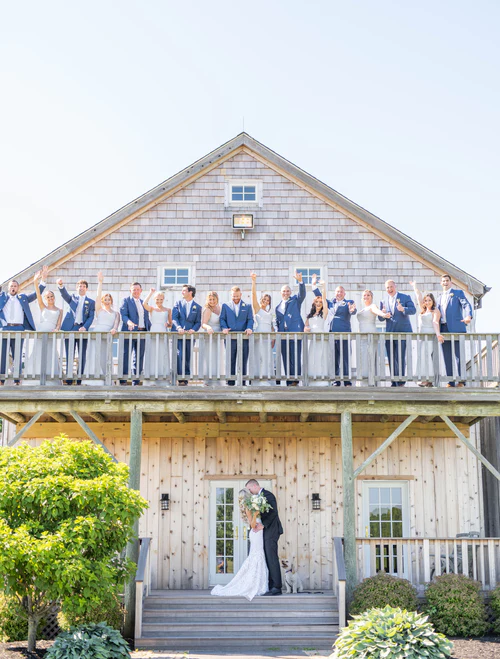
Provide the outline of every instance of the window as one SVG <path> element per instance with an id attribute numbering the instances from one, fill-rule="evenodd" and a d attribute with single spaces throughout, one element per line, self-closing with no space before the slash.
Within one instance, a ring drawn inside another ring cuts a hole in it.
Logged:
<path id="1" fill-rule="evenodd" d="M 295 271 L 302 273 L 303 282 L 307 285 L 310 285 L 312 282 L 312 277 L 314 274 L 317 275 L 317 284 L 323 277 L 323 272 L 326 272 L 322 266 L 310 266 L 298 265 L 293 272 L 292 275 L 296 272 Z"/>
<path id="2" fill-rule="evenodd" d="M 159 274 L 159 288 L 180 288 L 185 285 L 194 283 L 193 268 L 190 264 L 183 263 L 179 264 L 168 264 L 161 267 Z"/>
<path id="3" fill-rule="evenodd" d="M 262 194 L 262 182 L 257 180 L 237 180 L 231 179 L 226 181 L 225 190 L 225 203 L 226 207 L 232 206 L 249 207 L 261 206 Z"/>

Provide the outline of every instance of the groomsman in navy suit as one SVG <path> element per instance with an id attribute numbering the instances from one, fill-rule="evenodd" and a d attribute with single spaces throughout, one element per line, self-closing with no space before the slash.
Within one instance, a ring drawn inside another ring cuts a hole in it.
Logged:
<path id="1" fill-rule="evenodd" d="M 191 285 L 184 285 L 181 292 L 184 299 L 176 302 L 172 311 L 172 330 L 177 332 L 181 335 L 185 333 L 192 334 L 200 329 L 201 325 L 202 307 L 193 300 L 196 293 L 196 288 Z M 190 375 L 191 353 L 192 344 L 191 339 L 185 339 L 184 372 L 185 375 Z M 183 341 L 179 339 L 177 353 L 177 374 L 182 376 L 183 366 Z M 181 386 L 187 386 L 188 380 L 180 379 L 177 383 Z"/>
<path id="2" fill-rule="evenodd" d="M 416 308 L 410 296 L 397 291 L 396 285 L 393 280 L 388 280 L 385 284 L 387 295 L 380 304 L 380 308 L 382 312 L 379 317 L 386 321 L 386 332 L 401 333 L 411 333 L 413 330 L 409 316 L 416 314 Z M 392 343 L 392 351 L 391 348 L 391 341 L 386 340 L 386 350 L 390 367 L 393 366 L 392 373 L 395 376 L 404 376 L 406 365 L 406 340 L 401 340 L 401 365 L 399 361 L 399 350 L 398 341 L 395 339 Z M 391 386 L 405 386 L 405 381 L 392 381 Z"/>
<path id="3" fill-rule="evenodd" d="M 36 299 L 36 292 L 29 294 L 19 293 L 19 283 L 15 280 L 11 280 L 8 285 L 8 293 L 4 292 L 0 293 L 0 323 L 2 331 L 9 332 L 35 331 L 35 325 L 29 305 L 33 301 Z M 5 375 L 8 368 L 8 352 L 15 358 L 15 338 L 6 339 L 2 338 L 1 345 L 0 374 Z M 21 371 L 23 344 L 23 340 L 21 340 L 19 352 L 19 373 Z M 42 270 L 42 277 L 46 277 L 47 269 L 45 266 Z M 40 283 L 40 292 L 44 291 L 45 285 Z M 20 385 L 20 380 L 18 379 L 14 380 L 15 385 Z M 5 379 L 0 379 L 0 385 L 4 385 Z"/>
<path id="4" fill-rule="evenodd" d="M 253 330 L 254 323 L 252 306 L 246 303 L 241 300 L 242 293 L 240 287 L 234 286 L 231 290 L 232 302 L 228 304 L 224 303 L 221 310 L 220 321 L 222 332 L 227 335 L 230 332 L 245 332 L 246 335 L 251 335 Z M 230 342 L 231 358 L 231 366 L 230 375 L 236 375 L 237 351 L 237 340 L 232 338 Z M 243 340 L 242 371 L 243 376 L 247 374 L 247 368 L 249 348 L 248 340 Z M 228 386 L 234 386 L 235 380 L 228 380 Z"/>
<path id="5" fill-rule="evenodd" d="M 452 333 L 465 333 L 472 319 L 473 314 L 471 305 L 467 299 L 463 290 L 453 288 L 450 274 L 444 274 L 441 278 L 442 293 L 437 300 L 437 307 L 441 314 L 440 321 L 440 330 L 441 334 Z M 451 340 L 441 344 L 445 363 L 446 372 L 447 376 L 453 376 L 452 349 L 452 345 Z M 461 374 L 460 345 L 457 339 L 454 343 L 454 347 L 456 367 L 459 378 Z M 455 382 L 447 382 L 446 387 L 455 387 Z M 461 387 L 465 386 L 464 381 L 459 381 L 458 386 Z"/>
<path id="6" fill-rule="evenodd" d="M 304 332 L 304 322 L 301 316 L 301 306 L 306 296 L 306 292 L 305 285 L 302 280 L 302 273 L 296 271 L 294 277 L 299 284 L 299 290 L 298 294 L 292 296 L 292 292 L 290 286 L 286 285 L 281 288 L 282 301 L 276 308 L 276 328 L 278 332 Z M 296 377 L 301 375 L 302 340 L 298 339 L 296 345 L 294 340 L 289 340 L 289 357 L 287 363 L 287 340 L 281 339 L 281 353 L 283 365 L 289 377 Z M 287 380 L 287 386 L 297 386 L 299 381 L 293 380 Z"/>
<path id="7" fill-rule="evenodd" d="M 134 282 L 130 288 L 130 296 L 125 297 L 120 307 L 120 312 L 122 319 L 122 326 L 121 331 L 145 332 L 150 330 L 151 324 L 148 312 L 143 308 L 143 300 L 141 299 L 142 287 L 139 282 Z M 131 374 L 137 378 L 141 374 L 144 362 L 145 344 L 145 338 L 141 337 L 140 339 L 136 338 L 131 339 L 131 355 L 132 359 Z M 123 375 L 129 374 L 129 353 L 130 347 L 129 340 L 127 337 L 124 341 Z M 131 385 L 136 386 L 140 384 L 140 379 L 134 379 Z M 125 385 L 127 380 L 120 380 L 120 385 Z"/>
<path id="8" fill-rule="evenodd" d="M 92 324 L 94 319 L 95 311 L 95 301 L 87 297 L 88 283 L 83 279 L 78 281 L 76 285 L 76 293 L 71 295 L 67 291 L 61 278 L 56 281 L 62 298 L 68 303 L 69 307 L 61 326 L 61 331 L 66 332 L 87 332 Z M 85 370 L 87 346 L 87 337 L 80 340 L 75 340 L 75 355 L 78 350 L 79 356 L 78 375 L 80 376 L 76 382 L 77 386 L 81 384 L 81 377 Z M 68 359 L 69 339 L 65 339 L 65 345 L 66 359 Z M 65 384 L 71 385 L 73 381 L 70 379 L 64 381 Z"/>
<path id="9" fill-rule="evenodd" d="M 335 296 L 332 300 L 328 300 L 328 308 L 334 310 L 334 316 L 329 331 L 338 333 L 351 332 L 351 317 L 357 313 L 355 302 L 353 300 L 345 299 L 345 290 L 342 286 L 338 286 L 335 291 Z M 350 348 L 348 340 L 342 340 L 342 376 L 345 377 L 349 372 L 349 354 Z M 335 341 L 335 375 L 339 378 L 340 374 L 341 341 L 339 339 Z M 322 294 L 319 288 L 315 288 L 313 292 L 315 296 L 321 296 Z M 313 274 L 312 281 L 312 286 L 316 286 L 317 276 Z M 341 386 L 341 381 L 338 380 L 334 382 L 334 386 Z M 344 381 L 345 386 L 352 386 L 351 381 Z"/>

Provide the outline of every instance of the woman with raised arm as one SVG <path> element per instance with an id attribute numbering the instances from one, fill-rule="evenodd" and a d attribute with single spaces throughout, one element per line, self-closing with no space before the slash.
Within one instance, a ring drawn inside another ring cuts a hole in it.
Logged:
<path id="1" fill-rule="evenodd" d="M 357 316 L 360 334 L 365 334 L 377 332 L 376 322 L 378 317 L 381 312 L 377 306 L 373 301 L 373 294 L 371 290 L 366 289 L 362 295 L 363 306 L 358 312 Z M 369 341 L 368 337 L 361 337 L 361 363 L 358 367 L 362 378 L 366 380 L 368 377 L 370 356 L 368 347 Z M 376 354 L 372 355 L 373 364 L 376 365 Z M 372 350 L 376 350 L 376 342 Z"/>
<path id="2" fill-rule="evenodd" d="M 252 501 L 252 496 L 249 490 L 243 489 L 238 493 L 240 513 L 244 523 L 249 525 L 251 529 L 249 533 L 250 549 L 247 557 L 234 577 L 226 586 L 216 585 L 211 592 L 212 595 L 234 597 L 238 596 L 243 597 L 250 601 L 256 596 L 264 595 L 268 591 L 269 573 L 264 552 L 263 535 L 263 526 L 260 522 L 259 512 L 250 510 L 247 503 Z"/>
<path id="3" fill-rule="evenodd" d="M 46 268 L 43 273 L 40 271 L 35 274 L 33 279 L 36 296 L 40 312 L 40 320 L 37 324 L 37 332 L 55 332 L 59 330 L 61 325 L 63 311 L 55 305 L 55 296 L 52 290 L 46 289 L 42 295 L 40 291 L 39 283 L 46 272 Z M 52 378 L 55 381 L 60 370 L 59 357 L 54 339 L 49 336 L 48 340 L 45 364 L 45 375 Z M 41 359 L 42 354 L 41 343 L 41 336 L 38 336 L 36 344 L 28 360 L 27 373 L 30 374 L 41 375 L 42 370 Z"/>
<path id="4" fill-rule="evenodd" d="M 275 341 L 270 339 L 269 333 L 274 332 L 274 323 L 271 294 L 267 293 L 263 293 L 259 299 L 257 293 L 257 274 L 253 272 L 249 274 L 252 280 L 251 290 L 252 298 L 252 305 L 254 313 L 254 333 L 261 334 L 265 333 L 268 336 L 254 336 L 254 363 L 256 372 L 254 376 L 262 378 L 258 385 L 271 385 L 275 374 L 273 350 Z"/>
<path id="5" fill-rule="evenodd" d="M 117 333 L 120 322 L 120 314 L 113 307 L 113 296 L 109 293 L 103 293 L 103 275 L 100 270 L 97 274 L 98 285 L 95 306 L 95 317 L 94 322 L 90 330 L 92 332 L 108 333 L 112 335 Z M 93 373 L 94 377 L 105 376 L 107 363 L 107 341 L 106 336 L 102 335 L 90 341 L 90 350 L 87 360 L 90 372 Z M 96 365 L 96 341 L 100 341 L 100 363 Z M 112 352 L 109 357 L 112 359 Z"/>
<path id="6" fill-rule="evenodd" d="M 427 292 L 422 294 L 415 281 L 410 282 L 411 287 L 412 286 L 419 304 L 420 313 L 417 317 L 417 324 L 418 332 L 422 334 L 435 334 L 439 343 L 443 343 L 444 339 L 440 332 L 440 322 L 441 314 L 437 307 L 435 298 L 433 294 Z M 430 338 L 419 339 L 417 351 L 417 374 L 422 379 L 418 382 L 418 386 L 425 387 L 433 387 L 432 379 L 435 375 L 434 362 L 434 340 Z"/>
<path id="7" fill-rule="evenodd" d="M 143 304 L 143 308 L 148 312 L 151 322 L 150 332 L 155 333 L 151 336 L 150 353 L 150 378 L 149 382 L 144 382 L 145 385 L 159 384 L 169 376 L 169 368 L 165 358 L 168 351 L 167 338 L 160 335 L 166 333 L 172 326 L 172 310 L 164 306 L 165 294 L 161 291 L 156 292 L 155 288 L 151 288 Z M 153 298 L 154 306 L 150 304 L 150 298 Z"/>
<path id="8" fill-rule="evenodd" d="M 306 319 L 304 331 L 308 333 L 319 334 L 321 335 L 308 340 L 308 366 L 309 386 L 328 386 L 328 379 L 326 379 L 328 372 L 327 366 L 328 362 L 328 336 L 323 336 L 324 333 L 329 331 L 329 322 L 327 325 L 328 311 L 328 306 L 325 280 L 318 283 L 321 287 L 322 295 L 314 298 L 311 309 Z"/>
<path id="9" fill-rule="evenodd" d="M 223 343 L 220 336 L 205 336 L 200 338 L 200 355 L 201 371 L 204 379 L 207 385 L 222 385 L 222 381 L 216 378 L 224 373 L 223 347 Z M 208 291 L 202 313 L 202 323 L 201 330 L 209 335 L 221 332 L 220 318 L 221 310 L 218 293 L 215 291 Z"/>

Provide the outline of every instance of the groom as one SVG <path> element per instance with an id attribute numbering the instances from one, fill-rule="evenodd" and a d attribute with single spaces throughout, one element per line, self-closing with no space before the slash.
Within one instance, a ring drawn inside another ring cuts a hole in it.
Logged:
<path id="1" fill-rule="evenodd" d="M 257 531 L 264 529 L 264 551 L 267 565 L 269 572 L 269 591 L 264 595 L 273 596 L 282 595 L 282 585 L 281 572 L 278 554 L 278 543 L 279 537 L 283 532 L 282 524 L 279 518 L 278 513 L 276 498 L 270 491 L 263 489 L 255 479 L 251 479 L 246 483 L 246 487 L 252 495 L 262 494 L 270 505 L 271 509 L 269 512 L 260 514 L 262 523 L 257 525 L 254 530 Z"/>

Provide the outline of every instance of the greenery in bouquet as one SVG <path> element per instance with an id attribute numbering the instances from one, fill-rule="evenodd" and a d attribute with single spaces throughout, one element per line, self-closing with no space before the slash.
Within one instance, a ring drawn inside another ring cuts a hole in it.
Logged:
<path id="1" fill-rule="evenodd" d="M 261 494 L 257 494 L 255 495 L 251 495 L 246 498 L 244 502 L 245 507 L 252 512 L 257 512 L 260 514 L 269 512 L 273 508 L 268 502 L 265 496 Z"/>

